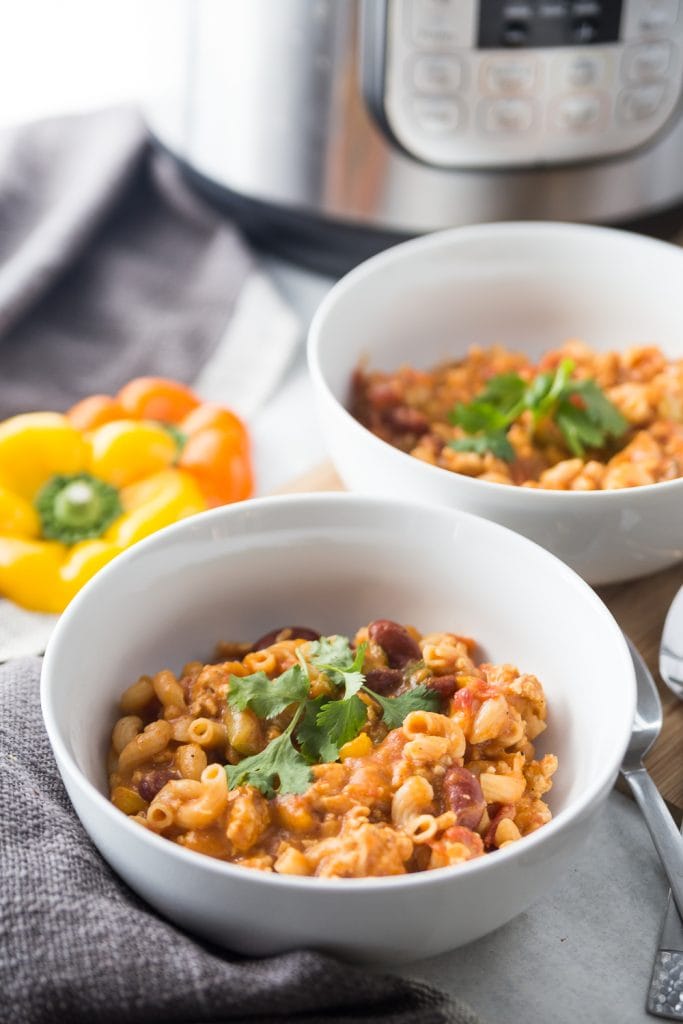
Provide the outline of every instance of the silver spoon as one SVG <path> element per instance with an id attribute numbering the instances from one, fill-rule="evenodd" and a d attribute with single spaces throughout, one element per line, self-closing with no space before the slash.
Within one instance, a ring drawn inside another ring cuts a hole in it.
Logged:
<path id="1" fill-rule="evenodd" d="M 653 969 L 647 1004 L 648 1011 L 653 1015 L 673 1020 L 683 1020 L 683 922 L 672 899 L 671 890 L 668 895 L 667 904 Z M 659 670 L 662 678 L 669 688 L 679 699 L 683 699 L 683 588 L 680 588 L 667 614 L 661 640 L 659 656 Z"/>
<path id="2" fill-rule="evenodd" d="M 632 734 L 621 768 L 621 773 L 629 785 L 644 817 L 669 882 L 674 900 L 683 917 L 683 844 L 678 830 L 659 792 L 644 766 L 642 761 L 654 743 L 661 730 L 663 719 L 661 703 L 653 677 L 637 649 L 627 638 L 636 674 L 637 684 L 637 705 Z"/>
<path id="3" fill-rule="evenodd" d="M 659 655 L 659 670 L 663 680 L 669 688 L 679 699 L 683 700 L 683 586 L 678 592 L 668 611 L 663 630 Z"/>

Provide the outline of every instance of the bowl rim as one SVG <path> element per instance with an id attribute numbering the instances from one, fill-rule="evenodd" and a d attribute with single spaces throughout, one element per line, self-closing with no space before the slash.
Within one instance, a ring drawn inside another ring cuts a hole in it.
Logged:
<path id="1" fill-rule="evenodd" d="M 512 237 L 524 235 L 534 238 L 540 243 L 547 237 L 559 234 L 582 237 L 589 241 L 597 236 L 616 243 L 637 247 L 649 247 L 681 261 L 681 276 L 683 281 L 683 250 L 665 241 L 614 228 L 568 222 L 540 221 L 505 221 L 449 228 L 398 243 L 360 263 L 335 283 L 318 306 L 311 321 L 307 339 L 307 361 L 314 387 L 332 403 L 338 413 L 365 438 L 372 437 L 381 447 L 380 456 L 386 457 L 387 449 L 397 453 L 405 468 L 419 466 L 417 473 L 425 472 L 442 482 L 450 478 L 456 487 L 488 490 L 490 497 L 518 495 L 512 501 L 537 505 L 542 501 L 571 503 L 618 502 L 626 492 L 637 500 L 649 500 L 644 497 L 654 491 L 658 494 L 683 489 L 683 477 L 627 488 L 587 491 L 554 490 L 549 488 L 529 488 L 470 477 L 421 460 L 397 448 L 379 437 L 358 421 L 332 390 L 322 369 L 321 351 L 324 347 L 324 332 L 327 318 L 338 303 L 354 290 L 358 283 L 395 264 L 418 257 L 421 253 L 448 249 L 452 246 L 488 238 L 494 241 L 502 235 Z"/>
<path id="2" fill-rule="evenodd" d="M 612 785 L 631 733 L 636 701 L 636 675 L 625 638 L 613 615 L 589 585 L 559 558 L 516 532 L 471 513 L 403 500 L 340 492 L 313 492 L 301 494 L 275 495 L 219 507 L 189 517 L 164 528 L 125 550 L 96 574 L 74 598 L 59 619 L 46 649 L 40 679 L 40 695 L 43 720 L 60 773 L 79 790 L 81 796 L 118 830 L 165 856 L 226 879 L 323 893 L 377 890 L 437 884 L 447 878 L 474 876 L 524 856 L 588 815 L 592 804 L 599 806 Z M 276 511 L 281 505 L 304 506 L 316 504 L 329 505 L 350 504 L 366 510 L 402 507 L 406 511 L 454 521 L 471 521 L 493 534 L 507 534 L 507 542 L 538 550 L 544 558 L 554 563 L 554 569 L 588 601 L 613 637 L 616 655 L 621 658 L 625 698 L 616 709 L 621 719 L 614 741 L 614 750 L 619 756 L 602 769 L 570 806 L 561 809 L 551 821 L 518 842 L 495 852 L 495 857 L 484 856 L 456 865 L 402 875 L 334 879 L 263 872 L 187 850 L 136 823 L 114 806 L 79 767 L 57 723 L 55 706 L 59 689 L 58 671 L 62 648 L 68 645 L 71 624 L 84 604 L 96 598 L 97 592 L 130 563 L 156 548 L 164 548 L 178 536 L 261 509 Z"/>

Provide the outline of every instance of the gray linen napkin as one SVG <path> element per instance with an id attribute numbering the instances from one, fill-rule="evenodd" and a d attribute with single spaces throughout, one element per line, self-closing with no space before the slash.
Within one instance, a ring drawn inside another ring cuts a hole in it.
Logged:
<path id="1" fill-rule="evenodd" d="M 248 1021 L 264 1024 L 302 1019 L 311 1024 L 477 1024 L 478 1018 L 465 1005 L 422 983 L 352 967 L 307 950 L 261 960 L 244 960 L 198 942 L 157 916 L 112 873 L 91 844 L 72 809 L 57 770 L 42 722 L 39 700 L 40 660 L 23 658 L 0 667 L 0 806 L 3 815 L 0 836 L 0 1024 L 119 1024 L 179 1024 Z"/>
<path id="2" fill-rule="evenodd" d="M 254 261 L 238 233 L 188 192 L 168 160 L 150 150 L 139 114 L 123 108 L 23 126 L 0 136 L 0 417 L 39 408 L 62 409 L 90 392 L 112 393 L 134 375 L 157 374 L 192 382 L 217 344 Z"/>
<path id="3" fill-rule="evenodd" d="M 244 416 L 251 416 L 276 388 L 301 337 L 300 324 L 252 257 L 236 230 L 188 191 L 169 160 L 151 150 L 140 116 L 130 108 L 38 122 L 0 133 L 0 418 L 37 409 L 63 409 L 89 393 L 112 393 L 133 376 L 152 374 L 173 377 L 194 385 L 205 398 L 228 403 Z M 28 613 L 0 599 L 0 660 L 42 652 L 54 625 L 55 617 Z"/>

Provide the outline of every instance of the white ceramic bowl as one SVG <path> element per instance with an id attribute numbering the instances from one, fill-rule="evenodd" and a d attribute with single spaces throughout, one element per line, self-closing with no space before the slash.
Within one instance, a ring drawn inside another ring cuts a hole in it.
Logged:
<path id="1" fill-rule="evenodd" d="M 616 582 L 662 569 L 683 558 L 683 479 L 628 490 L 578 493 L 525 489 L 473 479 L 427 464 L 392 447 L 361 426 L 346 410 L 352 370 L 365 357 L 371 368 L 391 370 L 406 362 L 421 368 L 465 354 L 470 344 L 500 344 L 537 356 L 573 336 L 599 349 L 656 343 L 671 357 L 683 356 L 683 251 L 672 245 L 616 230 L 561 224 L 508 223 L 455 229 L 404 243 L 358 266 L 332 289 L 315 315 L 309 338 L 309 363 L 327 445 L 340 476 L 350 489 L 435 503 L 472 512 L 512 528 L 550 549 L 592 583 Z"/>
<path id="2" fill-rule="evenodd" d="M 474 939 L 498 927 L 546 892 L 567 868 L 612 786 L 630 731 L 634 707 L 635 677 L 622 635 L 607 609 L 579 577 L 543 549 L 499 526 L 461 513 L 353 495 L 305 495 L 260 500 L 214 510 L 169 527 L 118 557 L 85 587 L 60 619 L 44 660 L 41 699 L 46 726 L 64 782 L 77 812 L 98 849 L 128 884 L 168 918 L 212 941 L 247 954 L 268 954 L 299 947 L 313 947 L 356 959 L 401 961 L 433 955 Z M 412 623 L 422 630 L 451 629 L 479 638 L 489 659 L 509 661 L 541 678 L 549 702 L 549 725 L 539 749 L 559 754 L 560 765 L 550 799 L 554 821 L 519 843 L 461 866 L 400 877 L 340 880 L 280 876 L 234 866 L 184 849 L 127 820 L 107 799 L 105 758 L 119 694 L 139 674 L 209 656 L 218 639 L 250 639 L 287 622 L 305 623 L 324 632 L 349 632 L 379 616 Z"/>

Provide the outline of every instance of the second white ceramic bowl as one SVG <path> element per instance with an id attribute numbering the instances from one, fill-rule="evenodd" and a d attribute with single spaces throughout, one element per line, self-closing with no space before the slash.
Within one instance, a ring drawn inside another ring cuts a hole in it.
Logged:
<path id="1" fill-rule="evenodd" d="M 352 371 L 365 358 L 372 369 L 393 370 L 404 362 L 422 368 L 465 355 L 469 346 L 499 344 L 537 356 L 571 338 L 580 338 L 598 350 L 656 343 L 672 358 L 683 356 L 683 251 L 672 245 L 616 230 L 563 224 L 508 223 L 453 229 L 399 245 L 363 263 L 333 287 L 314 317 L 309 340 L 309 363 L 325 438 L 338 472 L 349 489 L 423 501 L 470 511 L 512 528 L 548 548 L 593 584 L 619 581 L 662 569 L 683 558 L 683 479 L 620 491 L 564 492 L 519 488 L 474 479 L 427 464 L 392 447 L 366 430 L 347 411 Z"/>
<path id="2" fill-rule="evenodd" d="M 351 495 L 322 495 L 268 499 L 224 507 L 183 521 L 134 546 L 98 574 L 73 601 L 59 621 L 45 657 L 42 680 L 43 715 L 57 762 L 75 809 L 98 849 L 130 886 L 168 918 L 214 942 L 243 953 L 263 955 L 300 947 L 317 948 L 358 960 L 412 960 L 442 952 L 494 930 L 549 890 L 570 864 L 613 783 L 631 729 L 636 683 L 626 644 L 613 618 L 587 585 L 557 559 L 520 536 L 484 520 L 451 511 Z M 120 693 L 142 673 L 209 657 L 218 639 L 249 640 L 293 621 L 327 632 L 350 633 L 379 616 L 411 623 L 423 631 L 450 629 L 477 638 L 488 660 L 509 662 L 541 678 L 548 700 L 549 726 L 537 749 L 558 754 L 559 767 L 550 797 L 554 821 L 518 843 L 463 865 L 399 877 L 331 880 L 262 873 L 188 851 L 129 820 L 107 798 L 106 756 Z"/>

